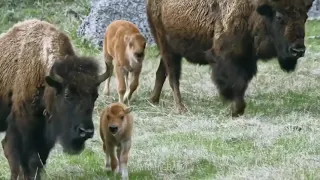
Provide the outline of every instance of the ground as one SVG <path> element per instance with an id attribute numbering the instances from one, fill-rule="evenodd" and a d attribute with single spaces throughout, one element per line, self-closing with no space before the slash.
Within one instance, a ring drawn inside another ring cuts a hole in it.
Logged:
<path id="1" fill-rule="evenodd" d="M 288 74 L 281 71 L 276 61 L 265 63 L 259 63 L 259 72 L 250 84 L 246 96 L 248 105 L 244 116 L 232 120 L 228 105 L 224 105 L 217 95 L 217 91 L 211 80 L 209 66 L 197 66 L 184 62 L 183 66 L 181 84 L 181 92 L 184 101 L 190 112 L 180 115 L 174 113 L 172 92 L 167 81 L 164 88 L 159 105 L 151 105 L 147 100 L 150 96 L 155 80 L 155 74 L 159 61 L 156 57 L 157 51 L 153 48 L 149 48 L 147 57 L 144 63 L 140 87 L 131 103 L 135 119 L 133 143 L 128 166 L 130 179 L 233 179 L 320 179 L 320 127 L 319 123 L 320 101 L 320 40 L 313 38 L 320 30 L 320 22 L 313 21 L 306 24 L 306 42 L 308 49 L 305 57 L 300 59 L 297 70 L 293 73 Z M 65 14 L 65 10 L 72 9 L 86 16 L 89 10 L 89 2 L 82 0 L 75 2 L 68 0 L 56 2 L 43 1 L 32 4 L 28 0 L 23 2 L 10 0 L 0 4 L 0 33 L 5 31 L 17 21 L 34 17 L 44 19 L 55 24 L 69 34 L 75 46 L 80 54 L 97 56 L 102 63 L 101 51 L 92 47 L 89 43 L 81 40 L 76 34 L 76 30 L 79 25 L 77 20 Z M 78 156 L 70 156 L 62 153 L 60 145 L 56 147 L 50 155 L 44 174 L 45 179 L 53 180 L 60 179 L 66 180 L 71 179 L 114 179 L 111 173 L 105 170 L 104 165 L 105 161 L 100 138 L 97 130 L 93 139 L 88 141 L 86 150 Z M 96 103 L 94 118 L 96 130 L 99 126 L 98 111 L 108 104 L 118 100 L 115 81 L 113 76 L 111 90 L 111 97 L 106 97 L 101 94 Z M 8 164 L 0 147 L 0 179 L 9 179 L 10 172 Z"/>

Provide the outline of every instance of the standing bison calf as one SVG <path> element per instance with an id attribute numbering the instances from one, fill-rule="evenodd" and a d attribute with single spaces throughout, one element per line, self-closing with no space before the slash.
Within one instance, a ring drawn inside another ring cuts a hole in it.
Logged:
<path id="1" fill-rule="evenodd" d="M 106 157 L 106 167 L 111 166 L 112 171 L 116 171 L 118 167 L 118 169 L 121 173 L 122 179 L 128 179 L 128 174 L 127 165 L 129 153 L 131 147 L 131 143 L 133 124 L 133 117 L 130 112 L 132 111 L 132 107 L 128 107 L 122 103 L 112 103 L 101 112 L 100 119 L 100 136 L 103 142 L 103 149 L 105 153 Z M 115 150 L 118 152 L 116 156 Z"/>
<path id="2" fill-rule="evenodd" d="M 115 20 L 106 28 L 103 46 L 104 58 L 106 62 L 111 66 L 115 65 L 114 68 L 116 74 L 118 89 L 119 102 L 124 102 L 124 100 L 130 100 L 133 93 L 137 88 L 139 84 L 139 79 L 141 71 L 145 53 L 146 41 L 145 37 L 141 34 L 137 26 L 129 21 L 123 20 Z M 110 93 L 110 88 L 109 86 L 111 78 L 108 78 L 105 85 L 104 91 L 108 96 Z"/>
<path id="3" fill-rule="evenodd" d="M 277 57 L 281 69 L 287 72 L 293 71 L 296 67 L 297 61 L 300 57 L 304 56 L 305 48 L 304 42 L 305 30 L 305 23 L 307 19 L 307 13 L 311 6 L 314 0 L 191 0 L 187 1 L 181 0 L 147 0 L 147 17 L 151 31 L 160 50 L 161 60 L 156 74 L 156 78 L 152 96 L 150 102 L 158 103 L 163 85 L 167 75 L 172 89 L 176 108 L 178 112 L 183 112 L 185 107 L 181 100 L 179 85 L 179 81 L 181 72 L 181 60 L 184 56 L 189 62 L 201 64 L 210 64 L 212 68 L 212 78 L 218 89 L 220 94 L 226 99 L 232 101 L 232 116 L 236 117 L 244 113 L 246 105 L 244 97 L 248 84 L 257 72 L 257 63 L 258 59 L 266 60 Z"/>
<path id="4" fill-rule="evenodd" d="M 98 96 L 98 88 L 99 84 L 109 77 L 108 71 L 99 76 L 99 65 L 94 59 L 87 57 L 80 57 L 76 55 L 69 38 L 62 32 L 58 30 L 52 25 L 44 21 L 34 20 L 26 20 L 15 25 L 0 37 L 0 122 L 2 131 L 7 129 L 5 138 L 2 141 L 2 145 L 11 170 L 11 179 L 16 180 L 18 176 L 25 179 L 40 179 L 40 171 L 45 164 L 51 150 L 58 140 L 66 153 L 73 154 L 78 154 L 84 149 L 86 140 L 93 137 L 94 131 L 94 127 L 92 119 L 94 104 Z"/>

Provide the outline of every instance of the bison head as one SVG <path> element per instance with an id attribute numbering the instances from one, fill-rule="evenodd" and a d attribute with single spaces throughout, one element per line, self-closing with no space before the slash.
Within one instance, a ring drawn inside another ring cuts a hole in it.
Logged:
<path id="1" fill-rule="evenodd" d="M 267 25 L 268 34 L 272 37 L 275 48 L 277 52 L 277 55 L 280 66 L 283 70 L 289 72 L 294 70 L 296 66 L 298 58 L 303 57 L 305 52 L 306 48 L 304 44 L 305 30 L 305 23 L 307 19 L 307 14 L 312 5 L 314 0 L 266 0 L 258 6 L 257 11 L 262 16 L 266 17 L 267 21 L 266 25 Z"/>
<path id="2" fill-rule="evenodd" d="M 56 61 L 53 65 L 48 76 L 44 77 L 48 85 L 46 91 L 50 91 L 45 96 L 45 105 L 50 115 L 48 127 L 49 131 L 48 133 L 50 137 L 54 139 L 58 138 L 65 151 L 70 154 L 80 153 L 84 148 L 86 140 L 93 137 L 94 131 L 94 127 L 92 119 L 92 115 L 95 102 L 98 96 L 98 85 L 110 76 L 107 65 L 107 70 L 103 75 L 98 75 L 98 65 L 91 59 L 89 58 L 69 57 L 62 61 Z"/>

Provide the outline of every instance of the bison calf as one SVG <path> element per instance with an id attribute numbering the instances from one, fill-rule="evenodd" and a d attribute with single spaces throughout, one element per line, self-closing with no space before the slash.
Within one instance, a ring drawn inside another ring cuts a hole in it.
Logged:
<path id="1" fill-rule="evenodd" d="M 129 21 L 121 20 L 115 20 L 106 28 L 103 46 L 104 60 L 111 66 L 113 66 L 113 59 L 115 59 L 114 64 L 114 69 L 117 80 L 118 88 L 119 102 L 123 102 L 123 100 L 130 100 L 133 93 L 137 88 L 139 84 L 139 78 L 141 71 L 145 52 L 146 40 L 139 30 L 137 26 Z M 108 78 L 104 89 L 104 93 L 108 95 L 110 94 L 110 78 Z M 130 79 L 128 79 L 129 73 L 130 75 Z M 127 87 L 130 89 L 127 91 Z"/>
<path id="2" fill-rule="evenodd" d="M 128 179 L 127 163 L 129 151 L 131 147 L 131 140 L 133 125 L 133 117 L 130 113 L 132 109 L 131 107 L 127 107 L 125 104 L 117 102 L 118 103 L 113 103 L 107 107 L 101 112 L 100 121 L 100 136 L 103 142 L 103 149 L 105 153 L 106 157 L 106 167 L 110 167 L 110 162 L 112 171 L 116 170 L 118 166 L 119 161 L 120 165 L 119 171 L 123 179 Z M 117 158 L 115 152 L 115 148 L 117 148 Z M 110 161 L 111 157 L 111 162 Z"/>

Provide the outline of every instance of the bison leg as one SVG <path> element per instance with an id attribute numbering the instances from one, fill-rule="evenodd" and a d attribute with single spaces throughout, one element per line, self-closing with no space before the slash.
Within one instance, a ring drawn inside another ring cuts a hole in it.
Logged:
<path id="1" fill-rule="evenodd" d="M 136 90 L 139 85 L 139 83 L 140 71 L 136 72 L 134 72 L 130 73 L 130 78 L 127 80 L 131 81 L 129 82 L 127 87 L 129 87 L 129 91 L 128 89 L 127 93 L 125 93 L 124 98 L 125 102 L 129 102 L 131 99 L 132 95 Z"/>
<path id="2" fill-rule="evenodd" d="M 108 96 L 110 95 L 110 87 L 111 75 L 112 77 L 114 66 L 113 68 L 112 57 L 108 54 L 106 54 L 105 57 L 105 61 L 110 68 L 108 69 L 109 71 L 110 77 L 106 79 L 105 85 L 103 91 L 104 94 Z"/>
<path id="3" fill-rule="evenodd" d="M 124 101 L 123 102 L 124 95 L 126 91 L 126 90 L 125 73 L 121 66 L 116 65 L 115 67 L 115 71 L 117 82 L 117 86 L 118 92 L 119 102 L 123 103 Z"/>
<path id="4" fill-rule="evenodd" d="M 221 57 L 217 57 L 217 62 L 213 65 L 212 78 L 216 85 L 218 89 L 219 93 L 223 98 L 232 102 L 231 110 L 232 112 L 232 117 L 237 117 L 243 115 L 246 107 L 246 104 L 244 99 L 244 95 L 247 88 L 249 82 L 257 71 L 256 67 L 256 63 L 253 61 L 243 61 L 240 63 L 236 63 L 235 60 L 223 59 Z"/>
<path id="5" fill-rule="evenodd" d="M 114 145 L 108 144 L 106 147 L 106 149 L 108 152 L 111 162 L 110 161 L 111 165 L 111 168 L 112 172 L 117 172 L 118 170 L 118 160 L 116 156 L 115 147 Z"/>
<path id="6" fill-rule="evenodd" d="M 112 168 L 111 167 L 110 158 L 109 151 L 108 151 L 106 143 L 103 141 L 103 150 L 105 154 L 105 165 L 106 169 Z"/>
<path id="7" fill-rule="evenodd" d="M 41 174 L 43 168 L 46 164 L 50 151 L 51 150 L 53 146 L 52 143 L 50 146 L 48 142 L 46 142 L 45 136 L 42 135 L 41 137 L 39 134 L 39 139 L 37 142 L 37 147 L 38 153 L 34 154 L 34 155 L 30 161 L 29 164 L 29 168 L 32 169 L 38 169 L 37 174 L 40 175 L 40 172 Z M 40 176 L 37 176 L 37 178 L 40 178 Z"/>
<path id="8" fill-rule="evenodd" d="M 128 168 L 127 166 L 129 153 L 131 146 L 131 140 L 128 141 L 121 144 L 121 149 L 120 147 L 118 151 L 118 155 L 119 165 L 120 163 L 119 171 L 121 174 L 122 180 L 127 179 L 128 179 Z"/>
<path id="9" fill-rule="evenodd" d="M 3 150 L 9 164 L 11 172 L 11 178 L 12 180 L 16 180 L 20 174 L 20 178 L 23 178 L 21 173 L 20 172 L 20 156 L 21 150 L 20 152 L 21 137 L 14 123 L 14 119 L 13 118 L 12 113 L 10 113 L 7 118 L 7 122 L 9 122 L 5 137 L 4 138 L 1 142 Z"/>
<path id="10" fill-rule="evenodd" d="M 183 103 L 182 104 L 180 89 L 179 87 L 180 83 L 179 81 L 181 72 L 181 63 L 182 57 L 179 55 L 178 55 L 171 53 L 167 53 L 163 55 L 163 59 L 166 66 L 166 68 L 169 78 L 169 83 L 173 92 L 173 96 L 175 104 L 176 110 L 176 112 L 180 114 L 181 113 L 186 111 L 186 109 Z"/>
<path id="11" fill-rule="evenodd" d="M 166 78 L 166 71 L 163 60 L 161 57 L 160 61 L 159 66 L 156 73 L 156 78 L 154 88 L 150 99 L 148 100 L 152 103 L 158 103 L 160 98 L 161 93 L 163 86 L 164 83 Z"/>
<path id="12" fill-rule="evenodd" d="M 29 131 L 31 130 L 24 131 L 23 141 L 23 146 L 21 158 L 21 163 L 25 178 L 30 179 L 35 179 L 40 180 L 41 178 L 41 172 L 46 162 L 47 156 L 48 158 L 50 148 L 47 148 L 44 138 L 43 130 L 35 129 L 34 128 L 32 132 Z"/>
<path id="13" fill-rule="evenodd" d="M 21 163 L 22 171 L 23 169 L 24 178 L 29 180 L 34 179 L 41 179 L 38 167 L 40 167 L 40 160 L 37 152 L 33 144 L 30 140 L 30 138 L 25 138 L 24 136 L 23 141 L 23 147 L 21 157 L 20 159 Z"/>
<path id="14" fill-rule="evenodd" d="M 13 143 L 15 143 L 15 141 L 11 139 L 16 138 L 13 133 L 7 132 L 7 133 L 1 143 L 2 143 L 3 150 L 6 158 L 7 158 L 10 167 L 11 173 L 11 180 L 16 180 L 18 177 L 20 173 L 20 165 L 19 160 L 20 158 L 18 148 L 16 148 L 17 146 L 18 145 Z"/>
<path id="15" fill-rule="evenodd" d="M 6 131 L 8 125 L 7 122 L 7 118 L 10 113 L 11 109 L 11 104 L 6 104 L 4 100 L 0 98 L 0 132 L 2 132 Z"/>

